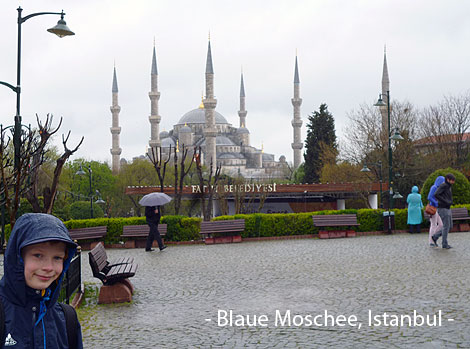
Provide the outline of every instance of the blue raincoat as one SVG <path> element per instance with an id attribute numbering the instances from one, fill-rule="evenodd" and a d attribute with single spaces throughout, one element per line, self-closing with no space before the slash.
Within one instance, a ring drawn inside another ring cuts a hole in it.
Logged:
<path id="1" fill-rule="evenodd" d="M 59 219 L 51 215 L 36 213 L 30 213 L 22 216 L 17 220 L 10 237 L 4 257 L 4 275 L 0 282 L 0 296 L 5 312 L 5 343 L 17 349 L 23 348 L 48 349 L 69 348 L 66 329 L 65 316 L 61 307 L 57 302 L 60 290 L 60 285 L 74 255 L 76 251 L 76 245 L 71 239 L 67 229 Z M 48 241 L 62 241 L 66 243 L 68 251 L 63 270 L 59 278 L 50 285 L 45 291 L 32 289 L 26 285 L 24 274 L 24 264 L 21 252 L 22 248 L 29 245 Z M 77 348 L 83 348 L 80 325 L 77 326 L 78 339 Z"/>
<path id="2" fill-rule="evenodd" d="M 422 211 L 423 205 L 421 200 L 421 196 L 418 192 L 418 187 L 413 185 L 412 189 L 412 193 L 409 194 L 407 198 L 408 208 L 408 217 L 407 224 L 411 225 L 415 225 L 423 223 L 422 222 Z"/>
<path id="3" fill-rule="evenodd" d="M 438 207 L 438 202 L 434 195 L 437 189 L 441 184 L 445 182 L 445 177 L 441 176 L 438 176 L 435 181 L 434 185 L 432 187 L 431 185 L 430 191 L 428 195 L 428 199 L 430 204 L 435 207 Z"/>

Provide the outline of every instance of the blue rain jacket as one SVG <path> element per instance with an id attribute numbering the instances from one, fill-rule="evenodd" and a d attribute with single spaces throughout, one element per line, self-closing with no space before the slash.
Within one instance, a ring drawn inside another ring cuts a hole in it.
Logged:
<path id="1" fill-rule="evenodd" d="M 407 224 L 412 225 L 421 224 L 422 222 L 422 209 L 423 205 L 421 200 L 421 196 L 418 192 L 418 187 L 413 185 L 412 189 L 412 193 L 408 195 L 407 199 L 408 207 L 408 217 Z"/>
<path id="2" fill-rule="evenodd" d="M 432 187 L 431 185 L 430 191 L 428 195 L 428 199 L 430 204 L 435 207 L 438 207 L 438 202 L 434 195 L 437 189 L 441 184 L 445 182 L 445 177 L 441 176 L 438 176 L 435 181 L 434 185 Z"/>
<path id="3" fill-rule="evenodd" d="M 61 307 L 57 302 L 60 290 L 60 285 L 74 255 L 77 247 L 70 237 L 67 228 L 59 219 L 51 215 L 36 213 L 30 213 L 22 216 L 17 220 L 10 237 L 4 257 L 4 275 L 0 282 L 0 296 L 5 312 L 5 342 L 17 349 L 23 348 L 48 349 L 69 348 L 66 329 L 65 316 Z M 24 271 L 24 264 L 21 253 L 23 247 L 33 244 L 54 240 L 64 241 L 69 249 L 62 273 L 59 278 L 55 281 L 43 292 L 28 287 L 25 282 Z M 78 348 L 83 348 L 80 325 L 78 325 Z"/>

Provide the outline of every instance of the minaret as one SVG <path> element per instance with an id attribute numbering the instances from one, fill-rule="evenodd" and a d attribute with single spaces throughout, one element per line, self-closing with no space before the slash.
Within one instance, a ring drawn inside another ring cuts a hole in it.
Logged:
<path id="1" fill-rule="evenodd" d="M 246 118 L 247 112 L 245 108 L 245 93 L 244 84 L 243 73 L 241 73 L 240 95 L 240 109 L 238 113 L 240 119 L 240 123 L 239 127 L 246 127 Z"/>
<path id="2" fill-rule="evenodd" d="M 300 82 L 299 78 L 298 69 L 297 54 L 296 56 L 295 62 L 294 85 L 294 97 L 291 99 L 293 107 L 294 116 L 291 123 L 293 128 L 293 142 L 291 146 L 293 150 L 294 160 L 294 168 L 298 168 L 301 163 L 302 151 L 303 144 L 301 140 L 301 130 L 302 122 L 300 114 L 300 107 L 302 103 L 302 99 L 300 97 Z"/>
<path id="3" fill-rule="evenodd" d="M 388 73 L 387 61 L 386 56 L 386 49 L 384 46 L 384 60 L 383 64 L 382 85 L 382 99 L 384 103 L 387 104 L 387 92 L 390 91 L 390 83 Z M 382 118 L 382 129 L 383 135 L 387 135 L 388 131 L 388 116 L 387 105 L 380 107 L 380 110 Z"/>
<path id="4" fill-rule="evenodd" d="M 212 61 L 210 40 L 209 38 L 208 50 L 207 54 L 205 80 L 206 78 L 206 95 L 203 101 L 205 113 L 205 121 L 204 134 L 206 142 L 205 166 L 210 166 L 212 160 L 212 171 L 215 172 L 217 162 L 216 153 L 216 138 L 217 130 L 215 124 L 215 109 L 217 101 L 214 97 L 214 75 Z"/>
<path id="5" fill-rule="evenodd" d="M 114 67 L 113 79 L 112 88 L 112 105 L 110 108 L 112 115 L 112 126 L 110 129 L 112 136 L 112 147 L 110 151 L 112 155 L 112 170 L 113 174 L 117 174 L 120 169 L 120 155 L 123 150 L 119 147 L 120 143 L 120 136 L 121 128 L 119 125 L 119 114 L 121 109 L 118 103 L 118 88 L 116 72 L 116 68 Z"/>
<path id="6" fill-rule="evenodd" d="M 151 89 L 149 93 L 149 97 L 151 102 L 151 114 L 149 117 L 151 128 L 151 135 L 149 143 L 150 148 L 154 148 L 160 146 L 159 129 L 159 124 L 161 120 L 161 116 L 159 116 L 158 106 L 158 102 L 160 98 L 160 93 L 158 90 L 158 77 L 157 62 L 156 57 L 155 44 L 154 43 L 151 71 Z M 149 148 L 149 154 L 152 154 L 151 150 Z M 159 153 L 155 149 L 155 154 Z"/>

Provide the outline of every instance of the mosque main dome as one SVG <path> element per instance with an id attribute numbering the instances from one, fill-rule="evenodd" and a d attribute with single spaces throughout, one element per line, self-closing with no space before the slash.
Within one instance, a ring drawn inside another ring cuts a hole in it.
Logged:
<path id="1" fill-rule="evenodd" d="M 205 124 L 205 110 L 202 108 L 199 108 L 192 110 L 183 115 L 179 121 L 178 121 L 177 125 L 192 124 Z M 215 123 L 218 124 L 229 124 L 225 117 L 216 111 L 215 112 Z"/>

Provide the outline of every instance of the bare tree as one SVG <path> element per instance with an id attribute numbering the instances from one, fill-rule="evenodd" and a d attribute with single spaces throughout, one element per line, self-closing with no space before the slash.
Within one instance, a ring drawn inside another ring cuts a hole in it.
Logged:
<path id="1" fill-rule="evenodd" d="M 215 173 L 213 171 L 213 160 L 211 157 L 211 162 L 209 168 L 209 174 L 206 180 L 204 177 L 201 161 L 201 147 L 194 147 L 194 156 L 196 164 L 196 167 L 199 179 L 201 192 L 201 204 L 203 212 L 204 221 L 209 221 L 212 217 L 212 205 L 215 193 L 216 192 L 221 170 L 221 165 L 219 164 L 216 166 Z M 207 188 L 207 201 L 206 199 L 206 195 L 205 188 Z"/>
<path id="2" fill-rule="evenodd" d="M 153 165 L 157 173 L 159 179 L 161 192 L 165 191 L 164 190 L 164 181 L 166 173 L 166 168 L 168 163 L 169 163 L 171 156 L 172 147 L 170 144 L 168 156 L 166 160 L 163 160 L 162 152 L 162 148 L 160 147 L 156 150 L 152 146 L 151 151 L 152 155 L 150 156 L 148 152 L 147 154 L 148 158 L 149 158 Z"/>
<path id="3" fill-rule="evenodd" d="M 63 140 L 65 151 L 61 158 L 59 158 L 55 171 L 52 186 L 44 194 L 44 209 L 40 207 L 37 194 L 38 172 L 45 160 L 46 148 L 51 135 L 58 131 L 60 125 L 53 131 L 51 126 L 53 117 L 48 115 L 44 124 L 42 124 L 37 116 L 39 131 L 34 130 L 29 127 L 22 127 L 20 130 L 20 146 L 17 166 L 14 166 L 12 160 L 14 156 L 10 142 L 14 135 L 11 127 L 6 128 L 0 127 L 0 179 L 1 183 L 0 188 L 0 192 L 1 203 L 6 210 L 10 218 L 10 225 L 14 225 L 19 207 L 20 198 L 26 196 L 33 206 L 33 212 L 44 212 L 51 213 L 56 195 L 58 183 L 63 164 L 70 155 L 77 150 L 84 138 L 73 151 L 68 150 L 65 145 L 68 140 Z"/>
<path id="4" fill-rule="evenodd" d="M 188 153 L 189 149 L 183 144 L 181 154 L 181 159 L 179 164 L 180 168 L 178 172 L 178 152 L 179 154 L 178 148 L 175 148 L 174 153 L 174 159 L 175 175 L 174 182 L 175 198 L 174 202 L 175 208 L 175 214 L 178 215 L 180 210 L 181 204 L 182 193 L 183 191 L 184 179 L 189 172 L 195 160 L 194 153 L 191 159 L 190 164 L 186 170 L 186 160 Z"/>
<path id="5" fill-rule="evenodd" d="M 447 96 L 435 105 L 424 109 L 421 114 L 420 127 L 421 131 L 420 138 L 417 145 L 422 155 L 431 154 L 440 167 L 453 166 L 461 166 L 468 156 L 469 152 L 468 141 L 466 135 L 470 129 L 470 92 L 459 96 Z"/>
<path id="6" fill-rule="evenodd" d="M 368 104 L 361 104 L 358 110 L 354 110 L 347 114 L 349 120 L 348 131 L 345 136 L 346 142 L 342 148 L 344 159 L 352 163 L 361 163 L 365 157 L 375 153 L 377 158 L 372 160 L 376 161 L 385 159 L 387 155 L 388 145 L 388 136 L 382 132 L 382 120 L 379 108 Z M 391 135 L 398 129 L 402 136 L 412 141 L 418 137 L 418 114 L 413 105 L 408 102 L 404 102 L 392 101 L 390 113 Z"/>
<path id="7" fill-rule="evenodd" d="M 59 183 L 59 179 L 64 165 L 70 156 L 77 151 L 83 142 L 84 138 L 83 136 L 77 146 L 72 150 L 67 148 L 67 142 L 70 136 L 70 130 L 65 139 L 63 134 L 62 136 L 62 140 L 64 151 L 62 155 L 57 159 L 51 186 L 45 186 L 43 193 L 44 203 L 42 209 L 38 197 L 38 185 L 39 177 L 38 175 L 40 167 L 44 160 L 43 159 L 47 151 L 46 148 L 51 136 L 55 134 L 59 129 L 63 120 L 61 118 L 58 126 L 54 129 L 52 128 L 53 116 L 48 114 L 45 123 L 41 123 L 38 116 L 36 114 L 39 130 L 39 134 L 40 138 L 37 151 L 32 158 L 32 168 L 30 176 L 30 185 L 25 194 L 26 197 L 32 206 L 34 212 L 41 212 L 51 214 L 53 209 Z"/>

